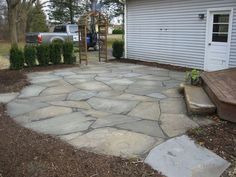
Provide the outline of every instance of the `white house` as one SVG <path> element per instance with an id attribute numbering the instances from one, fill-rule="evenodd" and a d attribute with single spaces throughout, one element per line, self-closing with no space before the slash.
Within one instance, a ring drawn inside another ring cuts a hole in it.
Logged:
<path id="1" fill-rule="evenodd" d="M 150 61 L 166 64 L 202 69 L 209 71 L 223 69 L 232 67 L 236 67 L 236 0 L 126 0 L 125 11 L 125 27 L 126 31 L 125 44 L 125 58 Z"/>

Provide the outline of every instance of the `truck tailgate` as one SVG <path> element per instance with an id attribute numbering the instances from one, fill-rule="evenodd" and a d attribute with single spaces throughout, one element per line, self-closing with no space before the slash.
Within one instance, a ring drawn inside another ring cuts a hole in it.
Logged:
<path id="1" fill-rule="evenodd" d="M 40 33 L 27 33 L 26 36 L 26 40 L 25 38 L 26 43 L 37 43 L 38 41 L 38 34 Z"/>

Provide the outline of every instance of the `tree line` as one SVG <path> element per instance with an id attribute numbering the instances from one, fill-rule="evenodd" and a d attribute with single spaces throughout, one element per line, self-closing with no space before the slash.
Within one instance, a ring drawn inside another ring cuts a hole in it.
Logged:
<path id="1" fill-rule="evenodd" d="M 124 0 L 49 0 L 45 1 L 35 0 L 7 0 L 3 1 L 0 1 L 0 40 L 10 40 L 12 44 L 16 44 L 20 41 L 24 40 L 25 33 L 30 32 L 45 32 L 49 30 L 48 27 L 49 23 L 53 24 L 70 23 L 76 23 L 80 15 L 91 10 L 93 5 L 98 10 L 106 14 L 109 19 L 124 14 Z M 46 12 L 48 16 L 47 20 Z M 47 9 L 46 11 L 42 9 Z"/>

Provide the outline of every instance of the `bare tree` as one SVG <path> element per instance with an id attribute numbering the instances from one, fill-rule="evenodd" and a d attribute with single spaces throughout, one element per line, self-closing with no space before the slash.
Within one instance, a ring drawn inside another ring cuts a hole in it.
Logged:
<path id="1" fill-rule="evenodd" d="M 16 44 L 18 43 L 17 32 L 17 7 L 21 0 L 6 0 L 8 7 L 8 19 L 10 35 L 11 42 L 12 44 Z"/>
<path id="2" fill-rule="evenodd" d="M 36 0 L 6 0 L 8 8 L 8 20 L 9 28 L 11 43 L 14 44 L 18 44 L 18 35 L 17 31 L 18 31 L 19 24 L 23 24 L 24 31 L 26 27 L 27 16 L 29 12 L 30 8 Z"/>

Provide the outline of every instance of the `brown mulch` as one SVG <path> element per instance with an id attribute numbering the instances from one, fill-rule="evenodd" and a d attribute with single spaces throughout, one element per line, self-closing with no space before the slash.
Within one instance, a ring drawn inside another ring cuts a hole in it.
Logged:
<path id="1" fill-rule="evenodd" d="M 130 59 L 110 59 L 109 62 L 116 62 L 129 63 L 142 65 L 154 67 L 162 68 L 171 70 L 184 72 L 189 71 L 193 70 L 191 69 L 193 68 L 189 68 L 178 66 L 166 64 L 163 64 L 155 62 L 145 61 Z"/>
<path id="2" fill-rule="evenodd" d="M 19 91 L 24 87 L 28 85 L 29 85 L 29 83 L 27 79 L 26 73 L 32 72 L 49 71 L 59 69 L 75 67 L 78 67 L 78 65 L 72 65 L 61 64 L 57 65 L 51 65 L 43 67 L 38 66 L 36 67 L 29 68 L 25 68 L 21 70 L 12 70 L 6 69 L 0 70 L 0 93 L 14 92 L 18 92 Z"/>
<path id="3" fill-rule="evenodd" d="M 28 129 L 24 128 L 17 124 L 9 117 L 6 114 L 4 105 L 0 105 L 0 176 L 3 177 L 164 177 L 159 174 L 148 166 L 136 159 L 129 160 L 111 156 L 100 155 L 80 150 L 77 150 L 68 144 L 60 140 L 47 135 L 39 134 Z"/>
<path id="4" fill-rule="evenodd" d="M 211 150 L 223 158 L 229 161 L 231 164 L 230 168 L 221 176 L 226 177 L 235 177 L 236 175 L 236 124 L 234 123 L 223 121 L 218 121 L 218 123 L 190 130 L 186 133 L 195 140 L 201 145 Z"/>

